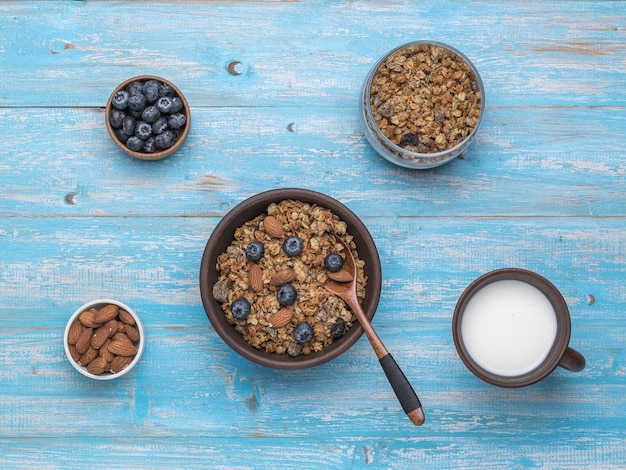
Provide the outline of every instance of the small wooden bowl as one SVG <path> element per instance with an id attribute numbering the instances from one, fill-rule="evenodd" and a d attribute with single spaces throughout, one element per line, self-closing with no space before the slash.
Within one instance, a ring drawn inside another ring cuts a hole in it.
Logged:
<path id="1" fill-rule="evenodd" d="M 145 340 L 145 336 L 143 327 L 139 317 L 134 310 L 123 303 L 112 299 L 97 299 L 83 305 L 76 310 L 68 320 L 64 333 L 64 349 L 67 357 L 70 363 L 78 372 L 87 377 L 96 380 L 109 380 L 118 378 L 130 372 L 140 359 L 144 350 Z M 97 375 L 89 372 L 87 367 L 80 364 L 73 359 L 68 340 L 69 331 L 72 325 L 84 311 L 91 309 L 92 307 L 101 308 L 110 304 L 116 305 L 121 309 L 129 313 L 135 321 L 135 327 L 139 334 L 139 340 L 136 345 L 138 351 L 128 366 L 116 373 L 106 372 Z"/>
<path id="2" fill-rule="evenodd" d="M 188 135 L 191 123 L 191 115 L 189 105 L 186 99 L 180 90 L 171 82 L 160 77 L 148 75 L 142 75 L 130 78 L 122 83 L 113 91 L 108 100 L 105 111 L 105 119 L 108 132 L 115 143 L 124 151 L 128 154 L 136 158 L 144 160 L 159 160 L 167 157 L 173 154 L 180 149 Z M 139 151 L 134 151 L 128 148 L 117 136 L 113 127 L 110 123 L 109 118 L 112 107 L 112 100 L 117 92 L 123 90 L 131 83 L 135 81 L 145 82 L 149 80 L 156 80 L 170 86 L 183 103 L 183 108 L 180 112 L 184 114 L 186 118 L 186 123 L 184 127 L 180 132 L 175 143 L 172 147 L 156 152 L 150 153 Z"/>
<path id="3" fill-rule="evenodd" d="M 216 266 L 217 258 L 231 244 L 236 228 L 265 212 L 270 204 L 290 199 L 317 205 L 329 209 L 347 224 L 347 230 L 353 237 L 360 259 L 365 262 L 364 273 L 367 278 L 366 294 L 362 305 L 369 319 L 373 319 L 380 297 L 382 278 L 380 260 L 376 246 L 368 230 L 359 218 L 349 209 L 337 200 L 323 194 L 309 190 L 288 188 L 270 190 L 256 195 L 242 202 L 234 208 L 220 221 L 211 234 L 202 257 L 200 271 L 200 290 L 204 309 L 211 324 L 220 337 L 235 351 L 251 361 L 264 366 L 279 369 L 305 369 L 325 363 L 347 351 L 364 334 L 360 324 L 356 321 L 346 334 L 320 351 L 294 357 L 284 354 L 269 353 L 251 346 L 227 319 L 221 305 L 212 295 L 212 289 L 219 276 Z"/>

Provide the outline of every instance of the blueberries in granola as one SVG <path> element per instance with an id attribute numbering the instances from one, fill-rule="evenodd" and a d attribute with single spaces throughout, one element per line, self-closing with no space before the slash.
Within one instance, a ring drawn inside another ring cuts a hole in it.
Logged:
<path id="1" fill-rule="evenodd" d="M 293 336 L 296 341 L 300 343 L 305 343 L 313 339 L 314 334 L 314 330 L 312 326 L 307 322 L 302 322 L 297 324 L 294 328 L 293 332 Z"/>
<path id="2" fill-rule="evenodd" d="M 332 326 L 330 332 L 333 338 L 339 338 L 343 336 L 346 332 L 346 326 L 345 322 L 342 318 L 338 318 L 334 324 Z"/>
<path id="3" fill-rule="evenodd" d="M 239 298 L 232 302 L 231 307 L 231 313 L 234 318 L 240 320 L 247 318 L 251 310 L 251 306 L 248 300 L 242 297 L 243 298 Z"/>
<path id="4" fill-rule="evenodd" d="M 280 304 L 284 306 L 290 305 L 294 303 L 297 297 L 297 292 L 295 288 L 294 288 L 292 284 L 284 284 L 279 287 L 277 293 L 277 297 Z"/>
<path id="5" fill-rule="evenodd" d="M 407 133 L 402 136 L 399 144 L 401 147 L 405 147 L 409 146 L 416 147 L 420 144 L 419 137 L 417 134 L 409 133 Z"/>
<path id="6" fill-rule="evenodd" d="M 288 236 L 285 240 L 282 246 L 283 251 L 289 256 L 292 257 L 298 256 L 302 253 L 304 246 L 304 242 L 300 237 L 296 236 Z"/>
<path id="7" fill-rule="evenodd" d="M 262 242 L 256 240 L 249 243 L 246 248 L 245 252 L 248 259 L 254 262 L 258 262 L 264 255 L 264 246 Z"/>
<path id="8" fill-rule="evenodd" d="M 329 271 L 334 273 L 339 271 L 343 268 L 344 261 L 343 257 L 337 253 L 330 253 L 325 257 L 324 264 L 325 268 Z"/>

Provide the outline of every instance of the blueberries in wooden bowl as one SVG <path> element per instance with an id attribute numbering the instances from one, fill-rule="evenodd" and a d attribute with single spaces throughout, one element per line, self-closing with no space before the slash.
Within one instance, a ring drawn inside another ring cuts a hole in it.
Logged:
<path id="1" fill-rule="evenodd" d="M 183 94 L 174 84 L 160 77 L 145 75 L 131 78 L 125 81 L 115 89 L 108 100 L 105 113 L 107 130 L 117 145 L 131 156 L 145 160 L 159 160 L 171 155 L 181 147 L 189 132 L 190 126 L 190 113 L 189 106 Z"/>

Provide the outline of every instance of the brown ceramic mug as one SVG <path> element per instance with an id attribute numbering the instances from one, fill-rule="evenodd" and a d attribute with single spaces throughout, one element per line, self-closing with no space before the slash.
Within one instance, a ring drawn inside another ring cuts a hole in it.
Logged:
<path id="1" fill-rule="evenodd" d="M 569 347 L 571 324 L 568 307 L 562 295 L 552 283 L 537 273 L 517 268 L 503 268 L 484 274 L 470 284 L 458 300 L 453 317 L 453 336 L 456 349 L 461 359 L 471 372 L 484 381 L 497 386 L 513 388 L 531 385 L 545 378 L 558 366 L 574 372 L 581 371 L 585 366 L 585 359 L 580 353 Z"/>

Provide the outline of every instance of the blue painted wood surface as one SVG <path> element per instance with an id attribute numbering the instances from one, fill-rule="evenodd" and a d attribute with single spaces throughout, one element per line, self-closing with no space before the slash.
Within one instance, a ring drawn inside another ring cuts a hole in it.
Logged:
<path id="1" fill-rule="evenodd" d="M 626 147 L 626 3 L 617 1 L 504 2 L 95 2 L 0 2 L 0 123 L 0 468 L 516 468 L 626 469 L 626 288 Z M 365 221 L 380 251 L 385 282 L 374 326 L 417 390 L 426 411 L 427 423 L 418 429 L 403 414 L 364 337 L 345 355 L 318 368 L 295 372 L 270 370 L 250 363 L 229 350 L 212 329 L 201 306 L 197 274 L 204 245 L 219 219 L 238 202 L 263 190 L 293 186 L 321 191 L 342 201 Z M 487 111 L 475 144 L 463 158 L 429 171 L 409 171 L 392 166 L 373 152 L 358 129 L 358 92 L 371 65 L 389 49 L 414 39 L 435 39 L 459 48 L 475 62 L 485 83 Z M 457 357 L 451 338 L 451 315 L 461 291 L 481 273 L 504 266 L 526 267 L 548 277 L 562 292 L 572 312 L 572 346 L 586 355 L 587 369 L 577 374 L 559 370 L 539 384 L 519 390 L 502 390 L 474 379 Z M 113 88 L 128 77 L 150 73 L 172 80 L 185 94 L 192 108 L 193 128 L 181 152 L 157 163 L 134 160 L 116 148 L 105 130 L 103 108 Z M 99 297 L 114 297 L 134 307 L 146 326 L 147 348 L 135 371 L 110 384 L 87 380 L 71 368 L 62 351 L 63 330 L 68 317 L 80 304 Z"/>

